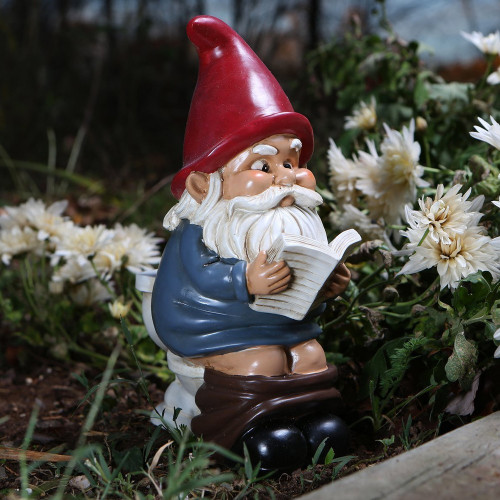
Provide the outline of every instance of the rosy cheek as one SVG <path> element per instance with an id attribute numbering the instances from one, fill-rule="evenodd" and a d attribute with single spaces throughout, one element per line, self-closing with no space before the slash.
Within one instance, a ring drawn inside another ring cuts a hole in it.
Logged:
<path id="1" fill-rule="evenodd" d="M 237 196 L 251 196 L 259 194 L 263 192 L 271 186 L 273 181 L 273 176 L 267 173 L 257 170 L 247 170 L 228 176 L 223 183 L 223 197 L 226 199 L 231 199 Z"/>
<path id="2" fill-rule="evenodd" d="M 300 168 L 296 170 L 296 183 L 302 187 L 314 190 L 316 187 L 316 181 L 314 176 L 312 172 L 306 168 Z"/>

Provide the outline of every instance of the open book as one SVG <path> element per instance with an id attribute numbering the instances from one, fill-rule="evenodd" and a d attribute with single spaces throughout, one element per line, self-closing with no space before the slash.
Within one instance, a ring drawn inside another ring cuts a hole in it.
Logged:
<path id="1" fill-rule="evenodd" d="M 268 262 L 284 260 L 292 271 L 293 276 L 288 288 L 284 291 L 277 294 L 263 295 L 256 295 L 254 302 L 250 304 L 250 308 L 257 311 L 283 315 L 296 320 L 302 320 L 313 306 L 317 305 L 316 299 L 321 288 L 334 269 L 348 256 L 353 246 L 362 239 L 356 230 L 350 229 L 341 233 L 327 245 L 306 237 L 287 234 L 281 234 L 273 243 L 267 252 L 267 258 Z"/>

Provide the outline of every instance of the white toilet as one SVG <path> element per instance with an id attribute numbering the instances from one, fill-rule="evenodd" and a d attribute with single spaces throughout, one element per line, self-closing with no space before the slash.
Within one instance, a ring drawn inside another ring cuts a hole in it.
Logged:
<path id="1" fill-rule="evenodd" d="M 166 390 L 163 401 L 151 412 L 151 422 L 155 425 L 162 425 L 161 416 L 168 425 L 175 426 L 185 425 L 191 428 L 191 419 L 200 413 L 195 401 L 196 392 L 203 383 L 204 367 L 198 366 L 169 351 L 156 332 L 153 322 L 151 308 L 152 293 L 157 271 L 153 270 L 137 274 L 135 286 L 143 294 L 142 307 L 143 320 L 149 335 L 158 347 L 167 352 L 167 360 L 169 368 L 175 375 L 175 379 Z M 173 418 L 175 410 L 181 408 L 175 422 Z"/>

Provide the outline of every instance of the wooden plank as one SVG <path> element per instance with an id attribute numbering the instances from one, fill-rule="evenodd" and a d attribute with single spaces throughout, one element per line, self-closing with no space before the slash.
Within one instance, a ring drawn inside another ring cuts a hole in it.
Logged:
<path id="1" fill-rule="evenodd" d="M 483 500 L 500 498 L 500 411 L 444 435 L 415 449 L 331 483 L 300 498 L 304 500 L 429 500 L 479 499 Z"/>
<path id="2" fill-rule="evenodd" d="M 70 461 L 72 457 L 68 455 L 64 455 L 20 449 L 21 448 L 12 448 L 8 447 L 0 446 L 0 459 L 14 460 L 18 461 L 23 459 L 23 458 L 27 461 L 59 462 Z"/>

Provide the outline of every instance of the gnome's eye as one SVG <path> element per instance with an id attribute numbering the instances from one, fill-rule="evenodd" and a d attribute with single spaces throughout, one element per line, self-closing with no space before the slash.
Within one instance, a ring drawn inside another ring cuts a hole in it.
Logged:
<path id="1" fill-rule="evenodd" d="M 251 165 L 251 169 L 256 170 L 260 170 L 264 172 L 269 172 L 270 168 L 268 164 L 263 160 L 257 160 Z"/>
<path id="2" fill-rule="evenodd" d="M 283 165 L 284 168 L 291 169 L 293 168 L 291 163 L 289 162 L 285 162 Z"/>

